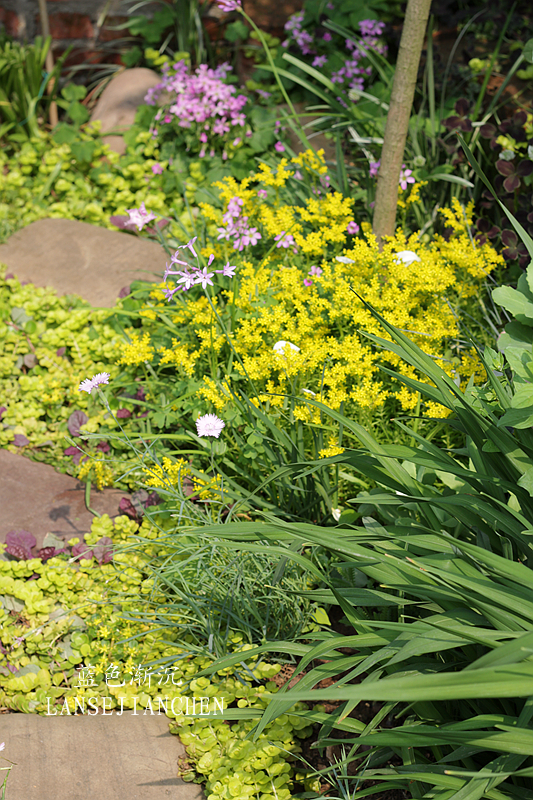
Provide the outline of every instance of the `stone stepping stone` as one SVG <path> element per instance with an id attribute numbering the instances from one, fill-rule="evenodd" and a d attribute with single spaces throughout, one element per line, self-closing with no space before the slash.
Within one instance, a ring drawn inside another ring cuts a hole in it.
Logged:
<path id="1" fill-rule="evenodd" d="M 101 134 L 110 131 L 123 132 L 133 124 L 138 106 L 144 103 L 144 99 L 149 89 L 155 86 L 161 82 L 162 76 L 147 68 L 132 68 L 119 73 L 107 84 L 96 105 L 91 116 L 91 121 L 101 120 Z M 125 153 L 126 145 L 122 135 L 108 135 L 103 137 L 103 141 L 109 145 L 111 149 L 121 154 Z"/>
<path id="2" fill-rule="evenodd" d="M 66 541 L 75 536 L 82 538 L 83 534 L 89 531 L 94 517 L 85 507 L 85 486 L 73 477 L 56 472 L 52 466 L 32 461 L 25 457 L 0 448 L 0 541 L 5 542 L 6 534 L 11 530 L 26 530 L 34 535 L 37 540 L 37 549 L 43 546 L 44 538 L 48 532 Z M 128 495 L 122 491 L 114 489 L 106 489 L 100 492 L 91 489 L 90 506 L 100 514 L 106 513 L 112 518 L 118 516 L 120 499 Z"/>
<path id="3" fill-rule="evenodd" d="M 166 255 L 163 249 L 158 243 L 123 232 L 110 230 L 79 221 L 60 219 L 42 219 L 34 222 L 12 235 L 5 244 L 0 244 L 0 263 L 4 263 L 21 281 L 27 281 L 41 287 L 51 287 L 61 294 L 77 294 L 96 307 L 111 307 L 122 289 L 135 280 L 149 280 L 160 279 L 165 269 Z"/>
<path id="4" fill-rule="evenodd" d="M 115 713 L 53 717 L 17 713 L 0 715 L 0 741 L 5 741 L 6 747 L 2 755 L 16 764 L 11 770 L 7 783 L 6 800 L 115 800 L 202 800 L 204 794 L 200 786 L 182 781 L 178 776 L 178 760 L 185 755 L 185 750 L 179 739 L 168 731 L 168 717 L 142 714 L 129 711 L 118 717 Z"/>

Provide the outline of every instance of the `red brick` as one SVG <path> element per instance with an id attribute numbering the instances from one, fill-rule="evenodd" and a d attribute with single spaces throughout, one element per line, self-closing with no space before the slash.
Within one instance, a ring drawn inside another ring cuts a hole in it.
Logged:
<path id="1" fill-rule="evenodd" d="M 0 8 L 0 21 L 3 25 L 7 34 L 11 36 L 17 36 L 20 29 L 20 19 L 15 11 Z"/>
<path id="2" fill-rule="evenodd" d="M 83 14 L 67 12 L 63 12 L 50 15 L 49 19 L 50 27 L 50 33 L 54 39 L 82 39 L 91 38 L 94 33 L 93 26 L 90 17 Z"/>
<path id="3" fill-rule="evenodd" d="M 117 25 L 121 24 L 127 21 L 128 17 L 108 17 L 100 31 L 98 37 L 98 41 L 105 42 L 123 38 L 128 35 L 127 29 L 115 30 L 110 29 Z"/>

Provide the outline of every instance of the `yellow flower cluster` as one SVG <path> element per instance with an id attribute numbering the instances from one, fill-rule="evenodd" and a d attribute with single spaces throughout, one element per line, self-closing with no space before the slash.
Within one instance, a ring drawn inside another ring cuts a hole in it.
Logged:
<path id="1" fill-rule="evenodd" d="M 150 334 L 146 332 L 141 336 L 133 334 L 130 343 L 123 345 L 121 357 L 118 362 L 119 364 L 134 365 L 140 364 L 146 361 L 150 361 L 154 354 L 154 351 L 150 343 Z"/>
<path id="2" fill-rule="evenodd" d="M 184 458 L 178 458 L 174 461 L 164 455 L 162 459 L 162 465 L 154 464 L 149 467 L 144 467 L 143 472 L 148 476 L 144 482 L 150 486 L 168 489 L 172 486 L 177 486 L 183 494 L 196 495 L 202 500 L 208 500 L 218 496 L 220 499 L 220 492 L 217 478 L 210 479 L 207 475 L 205 479 L 199 476 L 205 474 L 201 470 L 194 474 L 190 465 Z"/>
<path id="3" fill-rule="evenodd" d="M 408 413 L 417 408 L 418 394 L 379 371 L 381 362 L 409 377 L 420 377 L 394 354 L 376 349 L 365 333 L 384 337 L 383 330 L 359 298 L 363 299 L 416 343 L 453 377 L 466 382 L 475 370 L 471 354 L 460 347 L 458 319 L 463 309 L 471 310 L 471 298 L 480 292 L 483 280 L 502 260 L 489 244 L 479 245 L 471 241 L 472 207 L 463 208 L 457 200 L 442 213 L 454 234 L 447 240 L 437 235 L 431 243 L 423 243 L 416 233 L 408 238 L 400 231 L 380 250 L 368 224 L 362 223 L 362 237 L 349 236 L 345 228 L 352 217 L 350 198 L 317 189 L 300 205 L 282 200 L 291 194 L 280 190 L 298 168 L 311 174 L 310 182 L 325 172 L 324 154 L 310 151 L 280 163 L 275 172 L 267 165 L 240 182 L 231 177 L 218 184 L 224 210 L 203 203 L 203 215 L 210 224 L 219 226 L 230 199 L 242 199 L 241 213 L 262 232 L 261 256 L 239 255 L 228 241 L 214 243 L 202 253 L 237 265 L 239 279 L 212 297 L 212 307 L 205 296 L 187 296 L 186 302 L 173 307 L 172 321 L 183 333 L 162 355 L 161 363 L 179 365 L 189 377 L 204 378 L 200 393 L 219 413 L 231 404 L 231 388 L 235 379 L 248 378 L 246 392 L 253 402 L 285 414 L 290 395 L 290 418 L 319 424 L 321 417 L 315 406 L 305 401 L 310 397 L 368 423 L 376 410 L 389 401 Z M 278 247 L 274 238 L 284 231 L 293 235 L 295 246 Z M 434 417 L 443 413 L 440 408 L 427 405 L 423 409 Z M 323 454 L 340 452 L 336 442 L 330 441 Z M 151 299 L 163 305 L 161 290 L 154 291 Z M 402 251 L 413 251 L 415 258 L 402 259 Z M 279 342 L 291 343 L 280 348 Z"/>

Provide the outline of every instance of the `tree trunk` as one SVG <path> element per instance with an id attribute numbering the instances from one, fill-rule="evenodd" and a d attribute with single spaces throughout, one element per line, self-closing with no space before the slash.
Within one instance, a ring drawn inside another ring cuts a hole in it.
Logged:
<path id="1" fill-rule="evenodd" d="M 395 230 L 399 179 L 402 166 L 420 59 L 431 4 L 431 0 L 408 0 L 394 77 L 390 104 L 386 122 L 380 169 L 378 177 L 373 222 L 373 229 L 381 248 L 383 236 L 394 236 Z"/>

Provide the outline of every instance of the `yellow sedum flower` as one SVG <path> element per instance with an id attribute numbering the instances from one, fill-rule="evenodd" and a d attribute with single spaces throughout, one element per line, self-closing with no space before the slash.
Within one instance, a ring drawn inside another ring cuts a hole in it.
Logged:
<path id="1" fill-rule="evenodd" d="M 133 335 L 129 344 L 124 344 L 122 350 L 122 355 L 118 362 L 119 364 L 136 365 L 150 360 L 154 356 L 154 351 L 150 343 L 150 334 L 146 332 L 141 336 L 137 334 Z"/>

